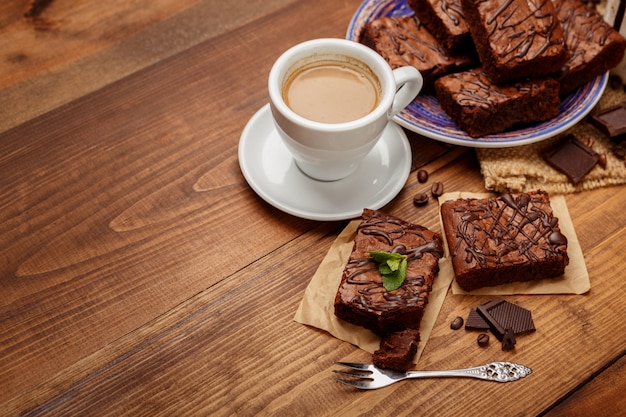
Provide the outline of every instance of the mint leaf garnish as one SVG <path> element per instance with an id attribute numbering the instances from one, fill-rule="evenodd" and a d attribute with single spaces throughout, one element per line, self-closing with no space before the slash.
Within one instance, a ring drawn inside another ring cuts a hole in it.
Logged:
<path id="1" fill-rule="evenodd" d="M 407 261 L 407 256 L 402 254 L 386 252 L 381 252 L 373 251 L 368 253 L 378 265 L 378 269 L 382 276 L 383 287 L 388 291 L 392 291 L 399 288 L 403 283 L 406 277 Z"/>

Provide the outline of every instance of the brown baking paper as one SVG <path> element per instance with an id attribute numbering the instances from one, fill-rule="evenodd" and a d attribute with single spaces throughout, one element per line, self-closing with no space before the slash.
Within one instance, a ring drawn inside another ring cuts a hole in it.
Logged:
<path id="1" fill-rule="evenodd" d="M 554 214 L 558 218 L 561 231 L 567 237 L 569 262 L 565 269 L 565 274 L 561 277 L 528 282 L 513 283 L 492 287 L 486 287 L 468 292 L 460 288 L 454 279 L 452 285 L 452 294 L 492 295 L 535 294 L 582 294 L 590 290 L 590 282 L 588 273 L 581 248 L 574 229 L 564 196 L 560 195 L 550 196 L 550 201 Z M 461 198 L 485 198 L 496 194 L 458 192 L 450 192 L 439 197 L 439 204 L 449 200 L 455 200 Z M 447 268 L 453 272 L 449 251 L 445 237 L 445 230 L 441 227 L 444 240 L 445 257 L 440 264 L 444 263 L 448 264 Z"/>
<path id="2" fill-rule="evenodd" d="M 379 348 L 380 338 L 372 332 L 364 328 L 350 324 L 337 318 L 334 314 L 334 299 L 340 283 L 342 274 L 351 252 L 357 228 L 362 220 L 353 220 L 339 235 L 318 268 L 305 291 L 302 301 L 294 317 L 295 321 L 303 324 L 312 326 L 326 331 L 338 339 L 348 342 L 368 352 L 372 353 Z M 449 288 L 453 276 L 450 263 L 440 260 L 440 271 L 434 281 L 432 290 L 420 326 L 420 342 L 413 362 L 417 363 L 423 351 Z"/>

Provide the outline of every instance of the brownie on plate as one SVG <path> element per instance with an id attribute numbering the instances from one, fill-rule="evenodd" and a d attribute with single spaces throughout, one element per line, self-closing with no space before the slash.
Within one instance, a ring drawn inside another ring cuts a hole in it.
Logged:
<path id="1" fill-rule="evenodd" d="M 428 31 L 417 17 L 413 16 L 389 17 L 381 17 L 373 20 L 364 27 L 360 36 L 360 42 L 377 51 L 389 64 L 393 68 L 410 65 L 418 69 L 424 80 L 424 92 L 432 91 L 433 82 L 441 76 L 453 72 L 462 70 L 476 65 L 476 59 L 468 52 L 455 55 L 449 54 L 434 36 Z"/>
<path id="2" fill-rule="evenodd" d="M 616 66 L 622 61 L 626 47 L 626 39 L 617 31 L 604 21 L 603 17 L 584 3 L 577 0 L 552 0 L 556 10 L 558 18 L 563 29 L 567 47 L 570 53 L 570 59 L 565 63 L 558 79 L 561 84 L 561 96 L 569 93 Z"/>
<path id="3" fill-rule="evenodd" d="M 461 0 L 462 7 L 466 22 L 474 41 L 481 64 L 492 82 L 501 83 L 506 81 L 545 76 L 559 71 L 568 58 L 568 53 L 562 28 L 558 21 L 554 7 L 550 1 L 533 2 L 525 0 Z"/>
<path id="4" fill-rule="evenodd" d="M 553 79 L 549 78 L 529 80 L 496 85 L 491 82 L 483 70 L 479 68 L 449 75 L 442 77 L 435 82 L 435 91 L 442 108 L 460 128 L 472 137 L 476 137 L 501 132 L 521 123 L 537 122 L 549 119 L 558 115 L 560 102 L 559 93 L 559 83 Z"/>
<path id="5" fill-rule="evenodd" d="M 457 53 L 474 50 L 473 42 L 462 11 L 460 0 L 408 0 L 408 4 L 415 14 L 429 31 L 442 45 L 448 52 Z"/>

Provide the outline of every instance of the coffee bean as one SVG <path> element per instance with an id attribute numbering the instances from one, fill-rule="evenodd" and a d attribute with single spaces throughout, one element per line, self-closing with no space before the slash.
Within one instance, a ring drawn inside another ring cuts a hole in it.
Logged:
<path id="1" fill-rule="evenodd" d="M 587 147 L 591 148 L 594 143 L 594 139 L 591 137 L 587 136 L 583 138 L 582 143 Z"/>
<path id="2" fill-rule="evenodd" d="M 482 333 L 478 335 L 477 340 L 478 345 L 482 347 L 487 346 L 489 342 L 489 337 L 487 334 L 483 333 Z"/>
<path id="3" fill-rule="evenodd" d="M 442 182 L 436 181 L 438 182 L 433 183 L 431 188 L 431 192 L 433 196 L 433 197 L 437 198 L 443 194 L 444 192 L 444 187 Z"/>
<path id="4" fill-rule="evenodd" d="M 462 317 L 458 316 L 451 322 L 450 327 L 452 328 L 450 329 L 456 330 L 460 329 L 463 325 L 464 321 Z"/>
<path id="5" fill-rule="evenodd" d="M 413 202 L 415 206 L 423 206 L 427 204 L 428 202 L 429 197 L 428 196 L 426 193 L 419 193 L 414 197 Z"/>
<path id="6" fill-rule="evenodd" d="M 417 173 L 417 178 L 420 183 L 425 183 L 428 179 L 429 175 L 427 171 L 423 169 L 419 169 Z"/>
<path id="7" fill-rule="evenodd" d="M 606 169 L 607 165 L 607 157 L 605 153 L 603 153 L 599 155 L 598 160 L 598 164 L 604 169 Z"/>

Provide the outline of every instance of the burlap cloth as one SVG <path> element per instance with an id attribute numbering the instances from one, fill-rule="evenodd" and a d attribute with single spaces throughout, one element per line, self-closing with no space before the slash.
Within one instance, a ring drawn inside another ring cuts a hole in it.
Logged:
<path id="1" fill-rule="evenodd" d="M 585 118 L 570 129 L 552 138 L 536 143 L 519 147 L 492 149 L 478 148 L 476 150 L 486 189 L 497 192 L 522 192 L 539 189 L 555 194 L 564 194 L 606 186 L 626 183 L 626 163 L 618 158 L 611 151 L 611 140 L 605 135 L 587 122 Z M 600 154 L 604 153 L 607 157 L 607 165 L 605 169 L 597 165 L 575 186 L 566 176 L 549 165 L 544 159 L 545 150 L 551 148 L 567 134 L 572 134 L 581 141 L 587 136 L 594 138 L 592 149 Z M 626 101 L 626 93 L 621 89 L 615 90 L 608 85 L 599 102 L 590 113 L 590 115 L 610 106 Z"/>

